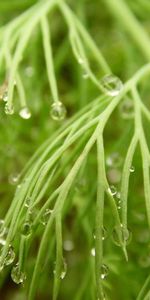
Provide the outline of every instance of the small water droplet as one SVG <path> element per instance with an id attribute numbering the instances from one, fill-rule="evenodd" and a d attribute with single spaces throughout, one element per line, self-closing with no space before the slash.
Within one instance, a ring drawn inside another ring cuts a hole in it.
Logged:
<path id="1" fill-rule="evenodd" d="M 67 111 L 66 113 L 66 109 L 64 105 L 60 102 L 55 102 L 57 103 L 53 103 L 51 106 L 51 111 L 50 113 L 53 120 L 60 121 L 64 119 L 65 119 Z"/>
<path id="2" fill-rule="evenodd" d="M 106 277 L 107 277 L 109 273 L 109 269 L 107 265 L 103 264 L 101 267 L 101 272 L 100 273 L 101 275 L 100 276 L 103 281 Z"/>
<path id="3" fill-rule="evenodd" d="M 113 196 L 117 194 L 117 190 L 115 186 L 113 186 L 113 185 L 109 187 L 108 190 L 109 194 Z"/>
<path id="4" fill-rule="evenodd" d="M 130 168 L 130 173 L 134 173 L 135 172 L 135 168 L 136 167 L 132 166 Z"/>
<path id="5" fill-rule="evenodd" d="M 65 240 L 63 244 L 63 247 L 65 251 L 72 251 L 74 249 L 74 245 L 73 241 L 69 240 Z"/>
<path id="6" fill-rule="evenodd" d="M 67 264 L 65 260 L 63 258 L 63 263 L 61 272 L 60 277 L 60 279 L 64 279 L 66 275 L 67 271 Z"/>
<path id="7" fill-rule="evenodd" d="M 29 107 L 23 107 L 19 112 L 20 117 L 24 119 L 29 119 L 31 117 L 31 113 L 29 109 L 27 108 Z"/>
<path id="8" fill-rule="evenodd" d="M 5 102 L 9 101 L 8 100 L 8 92 L 9 91 L 5 90 L 2 96 L 2 100 Z"/>
<path id="9" fill-rule="evenodd" d="M 81 57 L 78 58 L 78 62 L 80 65 L 84 64 L 84 59 Z"/>
<path id="10" fill-rule="evenodd" d="M 117 96 L 121 91 L 123 88 L 123 84 L 121 80 L 116 76 L 112 74 L 104 76 L 101 80 L 100 83 L 102 85 L 104 92 L 108 95 L 114 97 L 112 96 Z"/>
<path id="11" fill-rule="evenodd" d="M 44 226 L 48 223 L 51 213 L 52 215 L 53 210 L 52 210 L 48 208 L 47 208 L 41 217 L 40 223 L 41 222 Z"/>
<path id="12" fill-rule="evenodd" d="M 12 104 L 10 107 L 10 104 L 9 106 L 7 102 L 5 105 L 5 113 L 9 115 L 12 115 L 14 112 L 14 108 Z"/>
<path id="13" fill-rule="evenodd" d="M 119 153 L 117 152 L 112 153 L 108 158 L 107 156 L 106 163 L 108 167 L 112 167 L 116 168 L 121 166 L 123 160 Z"/>
<path id="14" fill-rule="evenodd" d="M 92 248 L 91 250 L 91 254 L 94 258 L 95 256 L 95 248 Z"/>
<path id="15" fill-rule="evenodd" d="M 31 222 L 25 222 L 22 227 L 22 231 L 21 232 L 24 236 L 28 236 L 31 235 L 32 231 L 32 226 Z"/>
<path id="16" fill-rule="evenodd" d="M 18 180 L 19 182 L 19 177 L 20 177 L 18 173 L 12 173 L 14 174 L 10 174 L 8 179 L 9 183 L 13 185 L 17 184 Z"/>
<path id="17" fill-rule="evenodd" d="M 103 225 L 102 230 L 102 239 L 103 241 L 107 238 L 108 234 L 107 230 Z M 93 233 L 93 238 L 96 239 L 95 229 Z"/>
<path id="18" fill-rule="evenodd" d="M 4 263 L 7 267 L 9 265 L 14 261 L 15 257 L 15 253 L 13 248 L 10 244 L 8 251 L 8 252 L 5 258 Z"/>
<path id="19" fill-rule="evenodd" d="M 13 281 L 17 284 L 23 284 L 26 279 L 26 277 L 25 273 L 20 271 L 18 262 L 12 269 L 11 273 L 11 277 Z"/>
<path id="20" fill-rule="evenodd" d="M 117 226 L 114 228 L 112 236 L 114 244 L 118 246 L 121 246 L 121 242 L 124 243 L 126 243 L 127 246 L 131 241 L 132 237 L 132 233 L 126 228 L 124 228 L 121 224 L 120 228 L 119 226 Z M 119 233 L 120 235 L 120 240 L 119 237 Z"/>
<path id="21" fill-rule="evenodd" d="M 125 119 L 130 119 L 134 117 L 134 106 L 133 102 L 130 98 L 126 98 L 120 106 L 120 113 L 122 118 Z"/>
<path id="22" fill-rule="evenodd" d="M 88 79 L 89 78 L 89 74 L 85 69 L 82 74 L 83 79 Z"/>
<path id="23" fill-rule="evenodd" d="M 30 197 L 26 197 L 25 201 L 25 205 L 24 203 L 25 207 L 27 207 L 28 208 L 30 204 L 31 198 Z"/>

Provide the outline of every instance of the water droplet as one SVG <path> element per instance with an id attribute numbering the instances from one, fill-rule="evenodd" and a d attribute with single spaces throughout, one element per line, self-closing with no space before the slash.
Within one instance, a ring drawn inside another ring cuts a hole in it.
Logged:
<path id="1" fill-rule="evenodd" d="M 15 254 L 14 250 L 12 246 L 9 246 L 8 252 L 5 258 L 4 263 L 6 266 L 11 264 L 14 260 L 15 258 Z"/>
<path id="2" fill-rule="evenodd" d="M 109 194 L 113 196 L 117 194 L 117 190 L 115 186 L 113 186 L 113 185 L 109 187 L 108 190 Z"/>
<path id="3" fill-rule="evenodd" d="M 25 205 L 24 203 L 25 207 L 27 207 L 28 208 L 30 204 L 31 198 L 30 197 L 26 197 L 25 201 Z"/>
<path id="4" fill-rule="evenodd" d="M 100 83 L 102 86 L 105 93 L 110 96 L 116 96 L 120 93 L 123 88 L 123 84 L 121 80 L 116 76 L 112 74 L 104 76 L 101 80 Z"/>
<path id="5" fill-rule="evenodd" d="M 17 173 L 13 173 L 12 175 L 11 173 L 8 179 L 8 180 L 10 184 L 15 185 L 19 180 L 19 174 Z"/>
<path id="6" fill-rule="evenodd" d="M 119 226 L 117 226 L 114 228 L 112 236 L 114 244 L 118 246 L 121 246 L 121 242 L 124 243 L 126 243 L 127 246 L 131 241 L 132 237 L 132 233 L 126 228 L 124 228 L 121 224 L 120 228 Z M 120 238 L 119 240 L 119 236 L 120 234 Z"/>
<path id="7" fill-rule="evenodd" d="M 29 109 L 27 108 L 29 107 L 23 107 L 19 112 L 20 117 L 24 119 L 29 119 L 31 117 L 31 113 Z"/>
<path id="8" fill-rule="evenodd" d="M 17 263 L 12 269 L 11 273 L 11 277 L 13 281 L 17 284 L 21 284 L 24 283 L 25 279 L 26 281 L 26 276 L 24 272 L 21 272 L 20 268 L 19 270 L 19 264 Z"/>
<path id="9" fill-rule="evenodd" d="M 22 227 L 22 229 L 21 233 L 26 236 L 27 236 L 31 235 L 32 231 L 32 226 L 31 222 L 25 222 Z"/>
<path id="10" fill-rule="evenodd" d="M 83 79 L 88 79 L 89 78 L 89 74 L 85 69 L 82 74 Z"/>
<path id="11" fill-rule="evenodd" d="M 106 162 L 107 166 L 116 168 L 121 166 L 123 160 L 119 153 L 117 152 L 112 153 L 108 158 L 107 156 Z"/>
<path id="12" fill-rule="evenodd" d="M 65 260 L 63 258 L 63 263 L 61 272 L 60 277 L 60 279 L 64 279 L 66 275 L 67 271 L 67 264 Z"/>
<path id="13" fill-rule="evenodd" d="M 40 223 L 41 222 L 44 226 L 48 223 L 51 213 L 54 211 L 52 210 L 48 208 L 47 208 L 41 217 Z"/>
<path id="14" fill-rule="evenodd" d="M 136 167 L 132 166 L 130 168 L 130 173 L 134 173 L 135 172 L 135 168 Z"/>
<path id="15" fill-rule="evenodd" d="M 12 104 L 10 107 L 10 104 L 9 106 L 7 102 L 5 105 L 5 113 L 9 115 L 12 115 L 14 112 L 14 108 Z"/>
<path id="16" fill-rule="evenodd" d="M 122 118 L 125 119 L 130 119 L 134 117 L 134 106 L 133 102 L 130 98 L 126 98 L 120 106 L 120 113 Z"/>
<path id="17" fill-rule="evenodd" d="M 100 276 L 103 281 L 106 277 L 107 277 L 109 273 L 109 270 L 108 265 L 107 267 L 104 263 L 101 267 L 101 275 Z"/>
<path id="18" fill-rule="evenodd" d="M 65 251 L 72 251 L 74 249 L 74 245 L 73 241 L 69 240 L 65 240 L 63 244 L 63 247 Z"/>
<path id="19" fill-rule="evenodd" d="M 102 227 L 102 240 L 105 240 L 107 238 L 108 234 L 107 229 L 104 227 Z M 95 231 L 94 229 L 93 238 L 96 239 L 96 236 Z"/>
<path id="20" fill-rule="evenodd" d="M 8 100 L 8 92 L 9 91 L 5 90 L 2 96 L 2 100 L 5 102 L 9 101 Z"/>
<path id="21" fill-rule="evenodd" d="M 91 250 L 91 254 L 94 258 L 95 256 L 95 248 L 92 248 Z"/>
<path id="22" fill-rule="evenodd" d="M 81 57 L 78 58 L 78 62 L 80 65 L 84 64 L 84 59 Z"/>
<path id="23" fill-rule="evenodd" d="M 51 111 L 50 113 L 53 120 L 60 121 L 64 119 L 65 119 L 67 111 L 66 113 L 66 109 L 64 105 L 60 102 L 55 102 L 57 103 L 53 103 L 51 106 Z"/>

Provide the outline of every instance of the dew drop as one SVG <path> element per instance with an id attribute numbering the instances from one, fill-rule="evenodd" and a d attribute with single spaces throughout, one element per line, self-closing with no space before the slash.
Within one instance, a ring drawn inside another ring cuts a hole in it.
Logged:
<path id="1" fill-rule="evenodd" d="M 63 258 L 63 263 L 61 272 L 60 276 L 60 280 L 61 278 L 62 280 L 65 278 L 67 271 L 67 264 L 65 260 Z"/>
<path id="2" fill-rule="evenodd" d="M 88 79 L 89 78 L 89 74 L 85 69 L 82 74 L 83 79 Z"/>
<path id="3" fill-rule="evenodd" d="M 78 58 L 78 62 L 80 65 L 84 64 L 84 59 L 81 57 Z"/>
<path id="4" fill-rule="evenodd" d="M 130 168 L 130 173 L 134 173 L 135 172 L 135 168 L 136 167 L 132 166 Z"/>
<path id="5" fill-rule="evenodd" d="M 14 108 L 12 104 L 10 107 L 10 104 L 9 106 L 7 102 L 5 105 L 5 113 L 9 115 L 12 115 L 14 112 Z"/>
<path id="6" fill-rule="evenodd" d="M 101 267 L 101 273 L 100 271 L 101 275 L 100 276 L 103 281 L 106 277 L 107 277 L 109 273 L 109 269 L 107 265 L 103 264 Z"/>
<path id="7" fill-rule="evenodd" d="M 31 199 L 30 197 L 26 197 L 24 206 L 27 208 L 29 207 Z"/>
<path id="8" fill-rule="evenodd" d="M 107 238 L 108 234 L 107 230 L 103 225 L 102 230 L 102 239 L 103 241 Z M 96 234 L 94 229 L 93 236 L 93 238 L 96 239 Z"/>
<path id="9" fill-rule="evenodd" d="M 23 284 L 26 279 L 26 277 L 25 273 L 20 271 L 18 262 L 12 269 L 11 273 L 11 277 L 13 281 L 17 284 Z"/>
<path id="10" fill-rule="evenodd" d="M 120 246 L 121 246 L 121 242 L 122 241 L 122 243 L 126 243 L 127 246 L 131 241 L 132 237 L 132 233 L 126 228 L 125 228 L 121 225 L 120 227 L 118 226 L 115 227 L 112 234 L 113 241 L 115 245 Z M 119 235 L 120 233 L 120 238 L 119 240 Z M 122 240 L 120 241 L 120 239 Z"/>
<path id="11" fill-rule="evenodd" d="M 23 107 L 19 112 L 20 117 L 24 119 L 29 119 L 31 117 L 31 113 L 29 109 L 27 108 L 29 107 Z"/>
<path id="12" fill-rule="evenodd" d="M 113 185 L 109 187 L 108 190 L 109 194 L 113 196 L 117 194 L 117 190 L 115 186 L 113 186 Z"/>
<path id="13" fill-rule="evenodd" d="M 9 246 L 8 252 L 5 258 L 4 263 L 7 267 L 9 265 L 14 261 L 15 257 L 15 253 L 14 250 L 12 246 Z"/>
<path id="14" fill-rule="evenodd" d="M 65 251 L 72 251 L 74 248 L 74 244 L 72 240 L 65 240 L 63 244 L 63 247 Z"/>
<path id="15" fill-rule="evenodd" d="M 121 80 L 116 76 L 112 74 L 104 76 L 101 80 L 100 83 L 102 85 L 104 92 L 108 95 L 114 97 L 112 96 L 117 96 L 121 91 L 123 88 L 123 84 Z"/>
<path id="16" fill-rule="evenodd" d="M 27 236 L 31 235 L 32 231 L 32 226 L 31 222 L 25 222 L 22 227 L 21 233 L 25 236 Z"/>
<path id="17" fill-rule="evenodd" d="M 120 113 L 122 118 L 125 119 L 130 119 L 134 117 L 134 106 L 133 101 L 129 98 L 127 98 L 127 100 L 126 98 L 120 106 Z"/>
<path id="18" fill-rule="evenodd" d="M 95 256 L 95 248 L 92 248 L 91 250 L 91 254 L 94 258 Z"/>
<path id="19" fill-rule="evenodd" d="M 5 102 L 9 101 L 8 100 L 8 92 L 9 91 L 5 90 L 2 96 L 2 100 Z"/>
<path id="20" fill-rule="evenodd" d="M 60 102 L 55 102 L 57 103 L 53 103 L 51 106 L 51 111 L 50 113 L 53 120 L 60 121 L 64 119 L 65 119 L 67 111 L 66 110 L 65 106 Z"/>
<path id="21" fill-rule="evenodd" d="M 8 179 L 9 183 L 13 185 L 17 184 L 18 180 L 19 182 L 19 177 L 20 177 L 18 173 L 13 173 L 12 175 L 11 173 Z"/>
<path id="22" fill-rule="evenodd" d="M 48 208 L 47 208 L 41 217 L 40 223 L 41 222 L 44 226 L 48 223 L 51 213 L 52 215 L 53 210 L 52 210 Z"/>
<path id="23" fill-rule="evenodd" d="M 119 153 L 117 152 L 112 153 L 108 158 L 107 156 L 106 163 L 109 168 L 110 167 L 116 168 L 121 166 L 123 160 Z"/>

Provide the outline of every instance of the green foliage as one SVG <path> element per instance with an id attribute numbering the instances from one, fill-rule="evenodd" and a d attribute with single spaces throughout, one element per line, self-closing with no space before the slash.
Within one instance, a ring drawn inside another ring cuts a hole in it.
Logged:
<path id="1" fill-rule="evenodd" d="M 149 129 L 150 115 L 148 104 L 149 93 L 150 53 L 150 41 L 147 31 L 150 5 L 148 0 L 129 1 L 119 0 L 66 2 L 62 0 L 26 1 L 7 1 L 0 3 L 1 16 L 0 39 L 1 43 L 0 60 L 0 80 L 1 116 L 0 126 L 1 154 L 1 203 L 0 242 L 1 248 L 0 265 L 1 275 L 0 280 L 1 290 L 5 292 L 6 299 L 76 299 L 126 299 L 149 300 L 150 290 L 150 279 L 149 275 L 150 257 L 149 251 L 150 239 L 150 173 Z M 8 278 L 18 284 L 23 284 L 17 293 L 10 289 L 11 295 L 5 289 L 5 283 Z M 27 162 L 34 151 L 32 158 Z"/>

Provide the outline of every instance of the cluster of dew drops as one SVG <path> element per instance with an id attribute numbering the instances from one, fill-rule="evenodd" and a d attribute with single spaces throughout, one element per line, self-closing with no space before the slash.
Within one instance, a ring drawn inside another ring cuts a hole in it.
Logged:
<path id="1" fill-rule="evenodd" d="M 116 76 L 111 74 L 105 76 L 99 81 L 103 91 L 108 95 L 113 97 L 118 95 L 123 89 L 123 84 L 121 80 Z M 59 121 L 63 120 L 66 116 L 67 111 L 65 107 L 62 102 L 58 101 L 53 103 L 52 102 L 50 114 L 53 120 Z M 120 108 L 121 114 L 124 119 L 132 118 L 134 113 L 133 109 L 133 105 L 131 99 L 127 98 L 122 104 Z M 8 103 L 8 84 L 6 81 L 0 89 L 0 97 L 5 103 L 5 113 L 12 115 L 14 112 L 14 107 L 9 107 L 7 101 Z M 24 283 L 26 278 L 26 274 L 20 270 L 18 261 L 13 267 L 11 273 L 12 280 L 17 284 Z M 15 253 L 13 247 L 10 245 L 6 256 L 3 264 L 1 267 L 1 272 L 4 267 L 9 265 L 13 263 L 15 259 Z M 3 247 L 5 246 L 8 229 L 4 227 L 4 221 L 0 219 L 0 240 L 1 252 Z M 120 163 L 120 159 L 117 154 L 113 154 L 108 159 L 106 163 L 110 168 L 118 167 Z M 28 221 L 24 223 L 22 227 L 21 234 L 28 236 L 32 233 L 32 223 Z M 24 119 L 28 119 L 31 117 L 31 113 L 28 107 L 24 107 L 19 111 L 19 115 Z M 109 187 L 109 192 L 112 196 L 116 196 L 118 200 L 118 209 L 120 209 L 120 194 L 113 185 Z M 103 281 L 109 273 L 109 269 L 107 265 L 101 264 L 100 277 Z M 41 224 L 46 225 L 52 210 L 47 208 L 41 218 Z M 72 240 L 65 240 L 64 243 L 64 250 L 68 251 L 72 251 L 74 247 Z M 131 237 L 130 232 L 122 227 L 122 237 L 124 241 L 129 242 Z M 63 260 L 62 267 L 62 271 L 60 277 L 63 280 L 67 271 L 67 265 L 65 260 Z M 113 231 L 113 240 L 116 245 L 120 247 L 120 242 L 116 233 L 116 227 Z M 10 183 L 15 184 L 18 182 L 18 175 L 10 176 Z M 105 240 L 107 237 L 107 230 L 103 226 L 102 231 L 102 240 Z M 30 201 L 30 197 L 27 197 L 25 203 L 25 207 L 29 209 Z M 89 77 L 88 73 L 84 70 L 83 74 L 83 78 L 86 79 Z M 91 248 L 91 255 L 95 257 L 95 248 Z M 131 167 L 130 172 L 134 172 L 134 167 Z M 84 61 L 82 59 L 79 63 L 83 65 Z M 29 72 L 28 76 L 32 74 Z M 55 267 L 54 272 L 55 274 Z"/>

